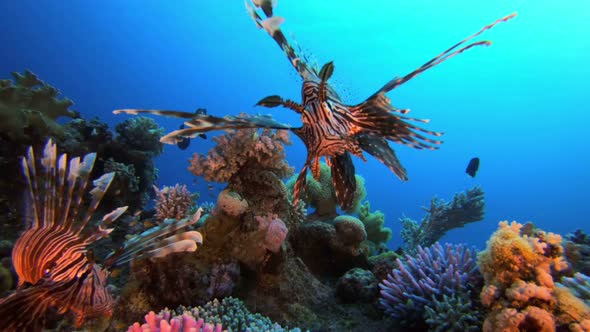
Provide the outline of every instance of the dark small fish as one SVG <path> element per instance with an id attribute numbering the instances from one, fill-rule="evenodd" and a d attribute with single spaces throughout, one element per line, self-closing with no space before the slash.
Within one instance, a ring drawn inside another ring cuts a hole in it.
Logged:
<path id="1" fill-rule="evenodd" d="M 214 188 L 214 186 L 210 184 L 208 184 L 208 190 L 213 190 Z"/>
<path id="2" fill-rule="evenodd" d="M 178 147 L 178 148 L 182 150 L 186 150 L 189 147 L 190 143 L 190 137 L 183 137 L 176 143 Z M 207 115 L 207 113 L 206 109 L 200 108 L 195 111 L 196 116 L 197 115 Z M 199 137 L 203 139 L 207 139 L 207 135 L 203 133 L 198 135 Z M 185 128 L 184 124 L 181 124 L 179 128 L 180 130 L 185 129 Z"/>
<path id="3" fill-rule="evenodd" d="M 480 160 L 478 157 L 473 157 L 469 162 L 465 172 L 471 176 L 471 177 L 475 177 L 477 172 L 479 168 Z"/>

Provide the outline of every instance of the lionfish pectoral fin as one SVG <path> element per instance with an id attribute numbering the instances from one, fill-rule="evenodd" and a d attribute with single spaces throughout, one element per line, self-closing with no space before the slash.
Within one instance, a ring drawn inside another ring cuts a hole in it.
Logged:
<path id="1" fill-rule="evenodd" d="M 142 233 L 127 240 L 121 248 L 106 258 L 110 268 L 124 264 L 132 260 L 147 258 L 159 258 L 175 252 L 195 251 L 198 245 L 203 244 L 203 237 L 198 231 L 186 231 L 189 227 L 197 222 L 201 218 L 202 209 L 198 209 L 198 211 L 190 218 L 179 220 L 167 219 L 162 223 L 147 230 Z"/>
<path id="2" fill-rule="evenodd" d="M 298 176 L 294 186 L 293 193 L 292 205 L 295 206 L 298 204 L 300 196 L 305 189 L 307 176 L 307 170 L 309 166 L 309 162 L 306 162 L 306 163 L 300 172 Z"/>
<path id="3" fill-rule="evenodd" d="M 394 172 L 400 180 L 404 181 L 408 180 L 406 169 L 402 166 L 393 149 L 389 145 L 387 141 L 382 137 L 366 135 L 360 135 L 356 138 L 361 148 L 387 166 L 390 170 Z"/>
<path id="4" fill-rule="evenodd" d="M 160 139 L 161 142 L 167 144 L 176 144 L 183 137 L 193 138 L 198 136 L 203 133 L 216 130 L 236 129 L 259 128 L 280 129 L 289 130 L 293 129 L 290 125 L 284 124 L 276 121 L 269 116 L 263 115 L 258 115 L 245 117 L 233 116 L 218 117 L 207 115 L 192 118 L 192 119 L 185 122 L 186 128 L 176 130 L 167 134 Z"/>
<path id="5" fill-rule="evenodd" d="M 120 114 L 138 115 L 141 114 L 151 114 L 177 118 L 190 119 L 200 115 L 191 112 L 187 112 L 172 110 L 166 110 L 144 109 L 118 109 L 113 111 L 113 114 L 117 115 Z"/>
<path id="6" fill-rule="evenodd" d="M 300 104 L 288 99 L 284 100 L 280 96 L 276 95 L 272 95 L 264 98 L 258 102 L 255 106 L 261 106 L 265 107 L 272 108 L 279 106 L 282 106 L 293 110 L 298 113 L 302 113 L 304 110 L 303 106 Z"/>
<path id="7" fill-rule="evenodd" d="M 488 46 L 492 43 L 489 41 L 481 41 L 473 42 L 464 46 L 463 45 L 487 30 L 502 22 L 505 22 L 515 17 L 518 14 L 514 13 L 497 20 L 491 24 L 484 27 L 481 30 L 457 43 L 421 66 L 417 69 L 401 78 L 394 79 L 385 84 L 378 92 L 387 92 L 408 81 L 419 74 L 463 52 L 475 46 Z"/>
<path id="8" fill-rule="evenodd" d="M 355 168 L 349 153 L 345 152 L 344 154 L 331 157 L 331 170 L 332 180 L 338 204 L 344 210 L 349 209 L 352 205 L 356 189 Z"/>

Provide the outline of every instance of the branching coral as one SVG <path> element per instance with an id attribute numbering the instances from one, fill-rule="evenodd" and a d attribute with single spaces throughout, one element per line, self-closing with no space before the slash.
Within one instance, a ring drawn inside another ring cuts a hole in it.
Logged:
<path id="1" fill-rule="evenodd" d="M 317 180 L 310 174 L 307 175 L 305 190 L 301 194 L 301 199 L 315 209 L 313 213 L 307 218 L 310 220 L 323 220 L 332 219 L 338 215 L 337 212 L 338 205 L 332 181 L 331 169 L 323 162 L 320 165 L 320 176 Z M 361 176 L 355 174 L 356 184 L 356 190 L 353 197 L 351 207 L 343 211 L 349 214 L 356 214 L 361 206 L 361 201 L 366 198 L 365 179 Z M 292 194 L 295 183 L 297 179 L 295 175 L 287 181 L 287 188 L 290 194 Z"/>
<path id="2" fill-rule="evenodd" d="M 259 129 L 243 129 L 241 130 L 228 130 L 225 134 L 211 139 L 218 144 L 209 151 L 207 155 L 194 154 L 190 162 L 189 170 L 195 175 L 204 177 L 207 181 L 220 182 L 229 182 L 242 171 L 248 168 L 259 170 L 270 170 L 281 178 L 293 175 L 293 169 L 285 160 L 284 144 L 291 144 L 288 132 L 283 130 Z"/>
<path id="3" fill-rule="evenodd" d="M 144 117 L 139 117 L 128 119 L 123 122 L 118 124 L 115 128 L 117 135 L 116 140 L 122 144 L 134 150 L 143 152 L 155 157 L 163 152 L 163 145 L 160 141 L 160 137 L 164 134 L 164 129 L 159 126 L 152 118 Z"/>
<path id="4" fill-rule="evenodd" d="M 588 323 L 590 316 L 590 309 L 566 288 L 556 287 L 555 281 L 568 266 L 564 258 L 561 236 L 535 229 L 531 224 L 524 226 L 516 222 L 509 223 L 505 221 L 500 223 L 499 228 L 492 236 L 487 244 L 487 249 L 479 254 L 478 263 L 485 280 L 485 285 L 481 293 L 482 304 L 490 309 L 483 326 L 484 331 L 538 331 L 573 330 Z"/>
<path id="5" fill-rule="evenodd" d="M 433 300 L 443 301 L 445 296 L 458 295 L 468 300 L 478 292 L 481 281 L 481 276 L 477 268 L 475 257 L 475 250 L 466 248 L 461 245 L 446 244 L 444 248 L 438 242 L 431 247 L 427 248 L 418 247 L 416 256 L 406 256 L 406 262 L 397 258 L 397 266 L 380 285 L 381 291 L 381 297 L 380 302 L 387 314 L 400 321 L 402 325 L 411 326 L 425 325 L 425 306 L 435 307 Z"/>
<path id="6" fill-rule="evenodd" d="M 403 217 L 401 221 L 403 229 L 401 235 L 406 244 L 406 248 L 409 252 L 413 252 L 419 246 L 429 246 L 438 240 L 447 232 L 452 229 L 462 227 L 468 223 L 483 220 L 484 216 L 484 193 L 481 187 L 477 186 L 465 192 L 459 193 L 455 195 L 450 203 L 446 203 L 442 200 L 435 197 L 431 200 L 431 204 L 429 208 L 424 209 L 428 212 L 419 224 L 417 222 L 407 217 Z"/>
<path id="7" fill-rule="evenodd" d="M 169 218 L 179 220 L 187 217 L 194 204 L 193 195 L 187 188 L 186 185 L 177 184 L 173 187 L 169 186 L 164 186 L 161 190 L 155 186 L 153 187 L 156 195 L 155 201 L 156 218 L 161 221 Z"/>

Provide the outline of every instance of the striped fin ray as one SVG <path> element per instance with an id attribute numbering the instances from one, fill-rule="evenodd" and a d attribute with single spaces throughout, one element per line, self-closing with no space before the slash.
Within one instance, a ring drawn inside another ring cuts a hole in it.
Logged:
<path id="1" fill-rule="evenodd" d="M 107 258 L 108 266 L 114 266 L 126 263 L 132 260 L 144 258 L 154 258 L 161 257 L 174 252 L 189 251 L 193 251 L 197 249 L 197 244 L 202 244 L 202 237 L 200 233 L 195 231 L 185 231 L 188 227 L 196 223 L 201 217 L 202 210 L 200 208 L 192 217 L 180 220 L 167 219 L 161 224 L 151 228 L 138 235 L 133 237 L 126 241 L 121 249 Z"/>
<path id="2" fill-rule="evenodd" d="M 43 330 L 44 322 L 44 315 L 51 306 L 52 301 L 49 295 L 50 290 L 45 287 L 37 287 L 17 290 L 4 298 L 0 299 L 0 331 L 13 332 L 27 331 L 28 332 L 39 332 Z"/>
<path id="3" fill-rule="evenodd" d="M 272 117 L 265 115 L 254 115 L 252 116 L 244 117 L 228 116 L 222 117 L 208 116 L 204 116 L 185 122 L 187 128 L 176 130 L 167 134 L 160 139 L 161 143 L 176 144 L 183 137 L 195 137 L 201 133 L 216 130 L 236 129 L 259 128 L 282 129 L 289 130 L 294 128 L 289 125 L 278 122 L 272 119 Z"/>
<path id="4" fill-rule="evenodd" d="M 426 136 L 440 137 L 444 133 L 427 130 L 411 123 L 409 121 L 428 123 L 429 120 L 418 119 L 400 115 L 398 110 L 391 105 L 389 98 L 381 93 L 372 96 L 361 104 L 349 108 L 351 120 L 356 127 L 360 128 L 359 132 L 382 136 L 386 139 L 418 149 L 436 149 L 438 145 L 442 144 L 442 141 L 437 139 Z M 407 114 L 408 110 L 404 110 L 403 114 Z"/>
<path id="5" fill-rule="evenodd" d="M 363 150 L 370 154 L 381 162 L 397 175 L 400 180 L 404 181 L 408 180 L 406 169 L 402 166 L 393 149 L 392 149 L 384 138 L 377 136 L 363 134 L 357 136 L 357 140 L 362 150 Z"/>
<path id="6" fill-rule="evenodd" d="M 298 176 L 296 180 L 296 182 L 294 186 L 293 193 L 292 205 L 295 206 L 298 204 L 300 196 L 305 189 L 306 185 L 307 174 L 307 170 L 310 164 L 308 160 L 303 167 Z"/>
<path id="7" fill-rule="evenodd" d="M 89 206 L 86 210 L 86 214 L 82 220 L 77 226 L 77 234 L 81 233 L 89 222 L 109 187 L 116 173 L 112 172 L 104 174 L 100 177 L 93 181 L 94 188 L 90 192 L 92 199 Z"/>
<path id="8" fill-rule="evenodd" d="M 202 116 L 193 112 L 194 113 L 172 110 L 166 110 L 144 109 L 119 109 L 113 111 L 113 114 L 128 114 L 132 115 L 147 114 L 152 114 L 170 117 L 189 119 Z"/>
<path id="9" fill-rule="evenodd" d="M 502 22 L 505 22 L 515 17 L 518 14 L 514 13 L 497 20 L 491 24 L 487 25 L 477 32 L 452 46 L 421 66 L 417 69 L 403 77 L 394 79 L 385 84 L 377 93 L 390 91 L 410 80 L 419 74 L 473 47 L 478 46 L 487 46 L 491 45 L 491 41 L 481 41 L 473 42 L 464 46 L 461 46 L 498 24 Z"/>
<path id="10" fill-rule="evenodd" d="M 349 153 L 345 152 L 344 154 L 331 157 L 330 165 L 332 174 L 332 180 L 337 200 L 340 207 L 344 210 L 351 208 L 356 188 L 355 168 Z"/>
<path id="11" fill-rule="evenodd" d="M 280 24 L 285 20 L 282 17 L 274 16 L 272 10 L 272 2 L 263 2 L 263 5 L 259 5 L 246 0 L 245 3 L 248 13 L 252 18 L 258 27 L 265 30 L 283 51 L 292 65 L 304 80 L 319 80 L 317 72 L 314 67 L 309 64 L 306 58 L 297 53 L 297 51 L 291 44 L 280 28 Z M 256 8 L 262 8 L 264 17 L 256 11 Z"/>

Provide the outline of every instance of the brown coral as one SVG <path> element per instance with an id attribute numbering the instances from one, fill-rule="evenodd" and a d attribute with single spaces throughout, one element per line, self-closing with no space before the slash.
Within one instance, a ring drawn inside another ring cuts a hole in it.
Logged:
<path id="1" fill-rule="evenodd" d="M 234 176 L 239 176 L 239 172 L 251 167 L 260 170 L 271 170 L 282 178 L 293 175 L 293 169 L 285 160 L 284 144 L 291 144 L 288 132 L 283 130 L 260 129 L 243 129 L 241 130 L 228 130 L 226 134 L 212 138 L 218 144 L 209 151 L 206 156 L 195 153 L 190 161 L 189 171 L 198 176 L 203 176 L 207 181 L 222 182 L 230 182 Z"/>
<path id="2" fill-rule="evenodd" d="M 155 201 L 156 218 L 161 221 L 169 218 L 179 220 L 186 218 L 191 208 L 194 204 L 192 193 L 188 191 L 186 185 L 177 184 L 174 186 L 164 186 L 161 190 L 155 186 L 153 187 L 156 195 Z"/>

